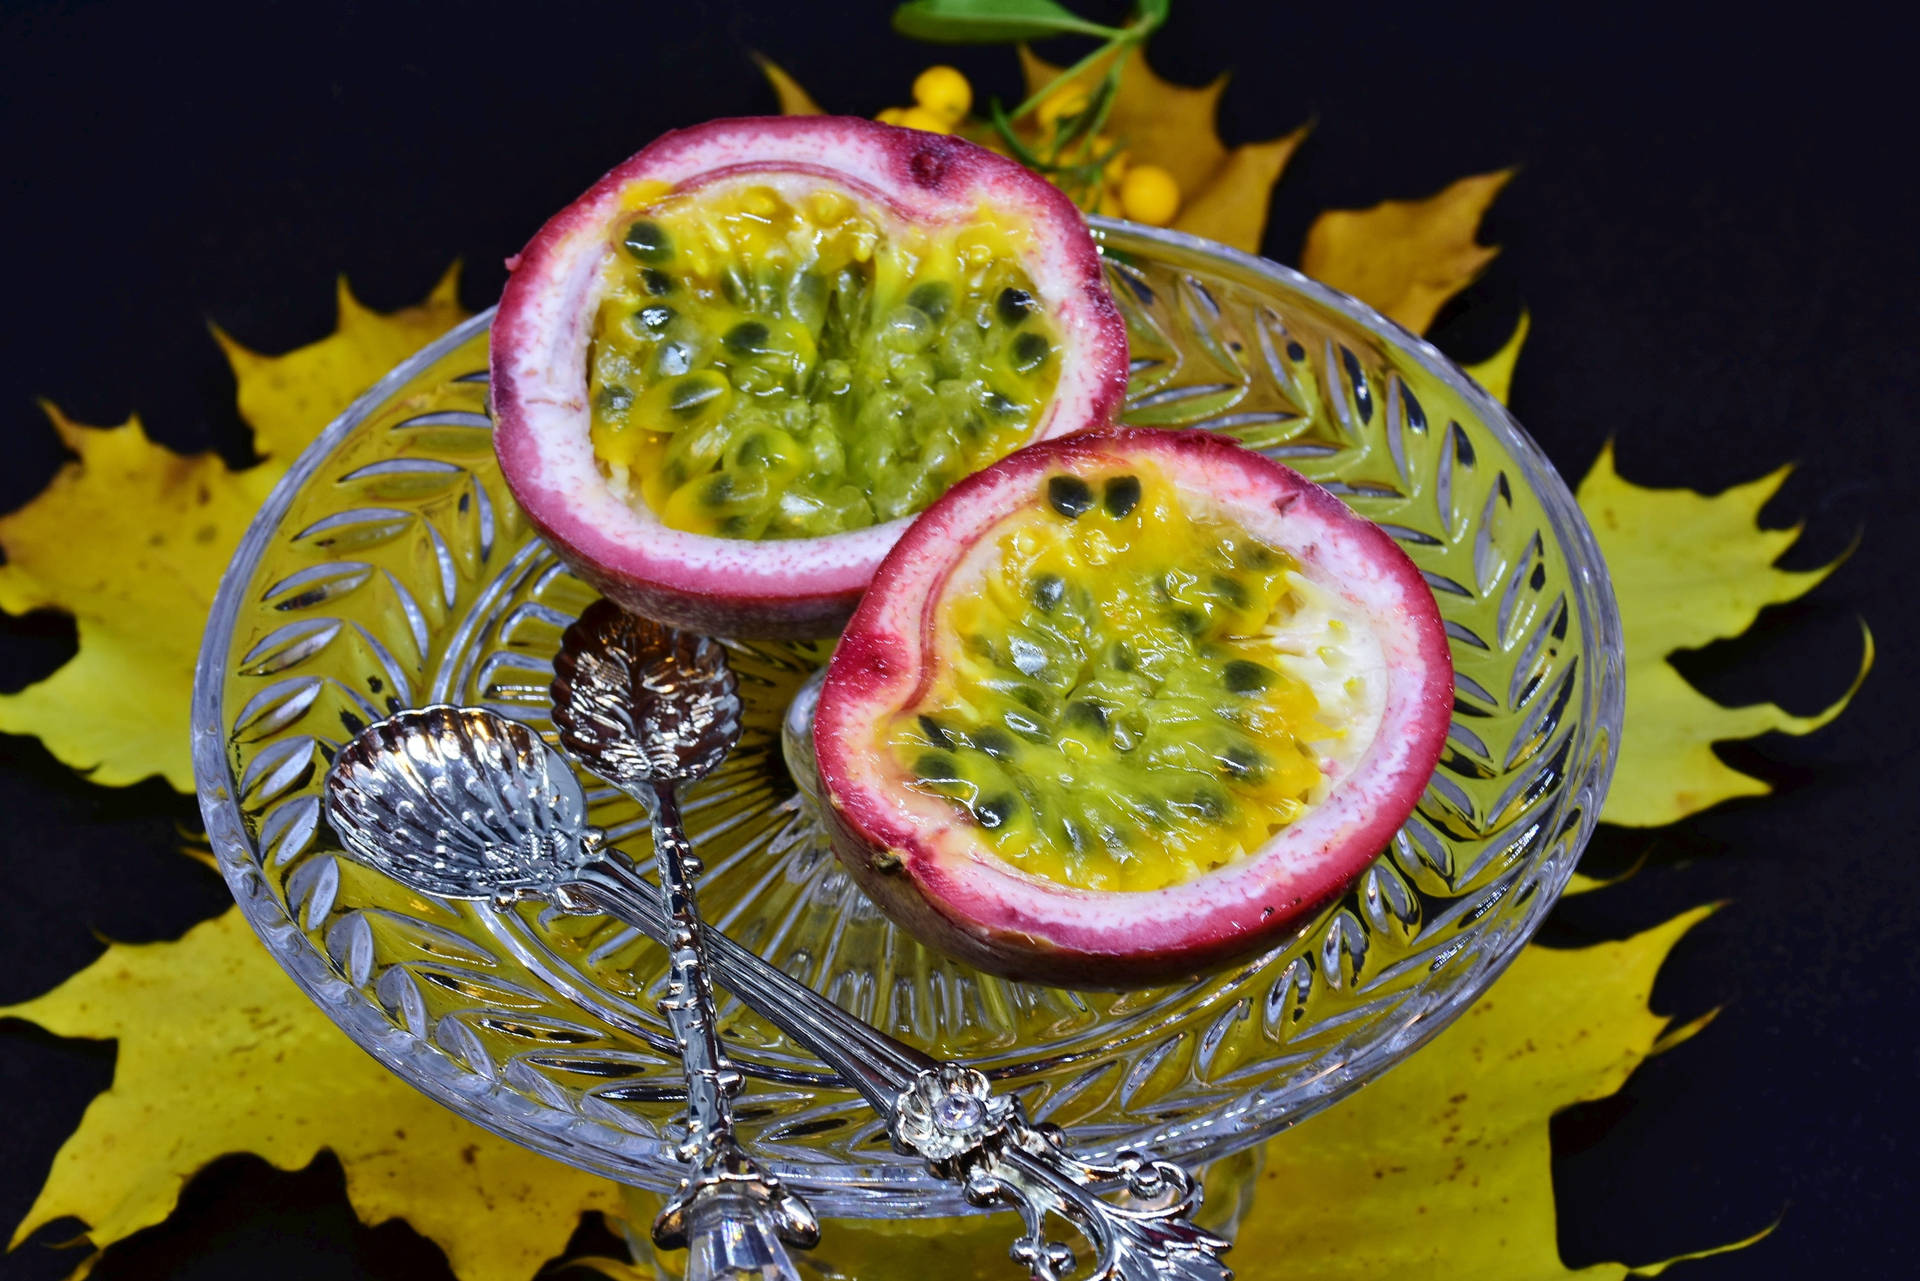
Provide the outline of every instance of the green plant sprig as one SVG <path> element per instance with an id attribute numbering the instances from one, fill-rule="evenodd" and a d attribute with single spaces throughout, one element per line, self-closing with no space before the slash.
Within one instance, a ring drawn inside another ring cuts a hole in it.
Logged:
<path id="1" fill-rule="evenodd" d="M 1094 140 L 1110 114 L 1118 91 L 1120 66 L 1126 50 L 1141 44 L 1167 20 L 1171 0 L 1137 0 L 1132 19 L 1123 27 L 1112 27 L 1082 19 L 1053 0 L 910 0 L 894 10 L 894 30 L 914 39 L 937 43 L 1010 43 L 1060 35 L 1084 35 L 1099 38 L 1100 45 L 1037 89 L 1009 113 L 996 97 L 990 104 L 986 119 L 1018 161 L 1051 177 L 1083 206 L 1099 190 L 1105 165 L 1124 147 L 1124 141 L 1097 155 Z M 1040 151 L 1020 138 L 1015 127 L 1051 95 L 1106 58 L 1112 61 L 1083 109 L 1057 120 Z"/>

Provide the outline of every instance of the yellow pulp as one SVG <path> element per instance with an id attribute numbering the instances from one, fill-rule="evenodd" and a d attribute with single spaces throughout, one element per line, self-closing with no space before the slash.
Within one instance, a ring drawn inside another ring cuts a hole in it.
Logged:
<path id="1" fill-rule="evenodd" d="M 1336 736 L 1317 720 L 1316 695 L 1306 682 L 1280 669 L 1266 634 L 1298 610 L 1305 587 L 1293 558 L 1219 519 L 1187 510 L 1171 479 L 1152 465 L 1114 466 L 1043 479 L 1032 502 L 987 533 L 993 551 L 980 581 L 967 574 L 936 605 L 937 669 L 924 699 L 879 731 L 914 789 L 952 800 L 1008 863 L 1054 882 L 1095 890 L 1149 890 L 1181 883 L 1256 848 L 1303 812 L 1323 779 L 1312 744 Z"/>
<path id="2" fill-rule="evenodd" d="M 924 228 L 900 224 L 840 193 L 746 181 L 680 196 L 643 193 L 616 232 L 589 355 L 593 447 L 619 493 L 647 504 L 670 528 L 749 539 L 817 536 L 883 522 L 918 511 L 967 474 L 994 462 L 1031 436 L 1058 378 L 1057 337 L 1018 263 L 1032 236 L 985 211 L 964 225 Z"/>

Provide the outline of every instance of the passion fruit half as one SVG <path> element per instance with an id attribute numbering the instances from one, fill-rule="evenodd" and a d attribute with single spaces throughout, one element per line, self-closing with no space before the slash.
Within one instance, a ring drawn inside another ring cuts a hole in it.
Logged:
<path id="1" fill-rule="evenodd" d="M 991 973 L 1071 986 L 1128 988 L 1188 977 L 1252 955 L 1355 879 L 1412 811 L 1436 765 L 1450 720 L 1453 673 L 1435 598 L 1393 539 L 1299 474 L 1210 433 L 1132 430 L 1087 434 L 1028 447 L 956 486 L 917 519 L 885 559 L 833 658 L 818 701 L 814 744 L 835 851 L 872 899 L 919 939 Z"/>
<path id="2" fill-rule="evenodd" d="M 569 566 L 626 608 L 687 628 L 727 635 L 823 635 L 838 629 L 907 520 L 958 480 L 1028 442 L 1109 423 L 1127 380 L 1125 332 L 1079 211 L 1051 185 L 1017 164 L 959 139 L 844 117 L 727 119 L 666 135 L 618 167 L 549 222 L 516 260 L 491 332 L 492 405 L 502 472 L 520 505 Z"/>

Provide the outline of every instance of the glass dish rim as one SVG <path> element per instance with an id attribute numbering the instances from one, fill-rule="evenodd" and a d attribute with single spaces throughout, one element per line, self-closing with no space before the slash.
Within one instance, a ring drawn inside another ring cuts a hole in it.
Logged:
<path id="1" fill-rule="evenodd" d="M 393 368 L 334 419 L 297 457 L 255 514 L 222 575 L 196 662 L 191 727 L 196 792 L 216 861 L 234 899 L 265 948 L 312 1001 L 362 1049 L 423 1093 L 507 1140 L 619 1182 L 646 1184 L 632 1165 L 604 1158 L 595 1150 L 619 1134 L 612 1127 L 577 1116 L 554 1123 L 547 1108 L 534 1109 L 508 1087 L 472 1074 L 461 1082 L 421 1067 L 416 1040 L 325 965 L 325 958 L 267 888 L 246 830 L 226 757 L 225 664 L 246 587 L 285 511 L 345 436 L 425 370 L 490 327 L 495 307 L 471 317 Z M 1458 395 L 1505 446 L 1565 548 L 1574 607 L 1592 646 L 1593 732 L 1605 735 L 1585 777 L 1597 800 L 1604 797 L 1616 761 L 1624 709 L 1621 626 L 1610 579 L 1591 529 L 1560 473 L 1514 416 L 1432 343 L 1353 298 L 1278 262 L 1181 232 L 1095 216 L 1088 219 L 1097 241 L 1112 232 L 1269 279 L 1399 348 Z M 1487 941 L 1485 960 L 1396 1036 L 1384 1037 L 1330 1068 L 1335 1081 L 1286 1116 L 1288 1126 L 1341 1100 L 1424 1045 L 1483 994 L 1526 945 L 1564 888 L 1598 817 L 1586 817 L 1568 855 L 1545 869 L 1524 915 L 1503 937 Z M 868 1168 L 844 1164 L 805 1167 L 813 1198 L 827 1212 L 875 1213 L 915 1205 L 918 1213 L 952 1214 L 971 1211 L 953 1187 L 920 1170 L 896 1191 L 876 1192 Z M 1268 1133 L 1241 1129 L 1182 1150 L 1195 1165 L 1264 1140 Z"/>

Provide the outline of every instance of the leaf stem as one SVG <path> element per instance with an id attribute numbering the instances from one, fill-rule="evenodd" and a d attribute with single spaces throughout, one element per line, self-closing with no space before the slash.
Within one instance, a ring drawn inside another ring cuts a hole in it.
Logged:
<path id="1" fill-rule="evenodd" d="M 990 105 L 990 120 L 1008 146 L 1015 158 L 1028 167 L 1040 172 L 1053 172 L 1056 167 L 1042 160 L 1018 138 L 1010 119 L 996 97 Z"/>
<path id="2" fill-rule="evenodd" d="M 1117 38 L 1103 45 L 1054 77 L 1017 106 L 1007 117 L 1010 122 L 1017 121 L 1032 111 L 1056 89 L 1076 77 L 1108 53 L 1121 47 L 1123 42 Z"/>
<path id="3" fill-rule="evenodd" d="M 1142 5 L 1140 14 L 1123 29 L 1099 28 L 1109 35 L 1105 43 L 1057 75 L 1016 107 L 1008 118 L 1016 122 L 1033 110 L 1058 87 L 1074 78 L 1109 53 L 1123 54 L 1128 47 L 1140 44 L 1163 23 L 1165 14 L 1156 11 L 1157 6 Z"/>
<path id="4" fill-rule="evenodd" d="M 1060 32 L 1064 34 L 1079 34 L 1102 37 L 1110 41 L 1124 37 L 1129 29 L 1110 27 L 1089 21 L 1077 19 L 1070 23 L 1063 20 L 1058 24 Z"/>

